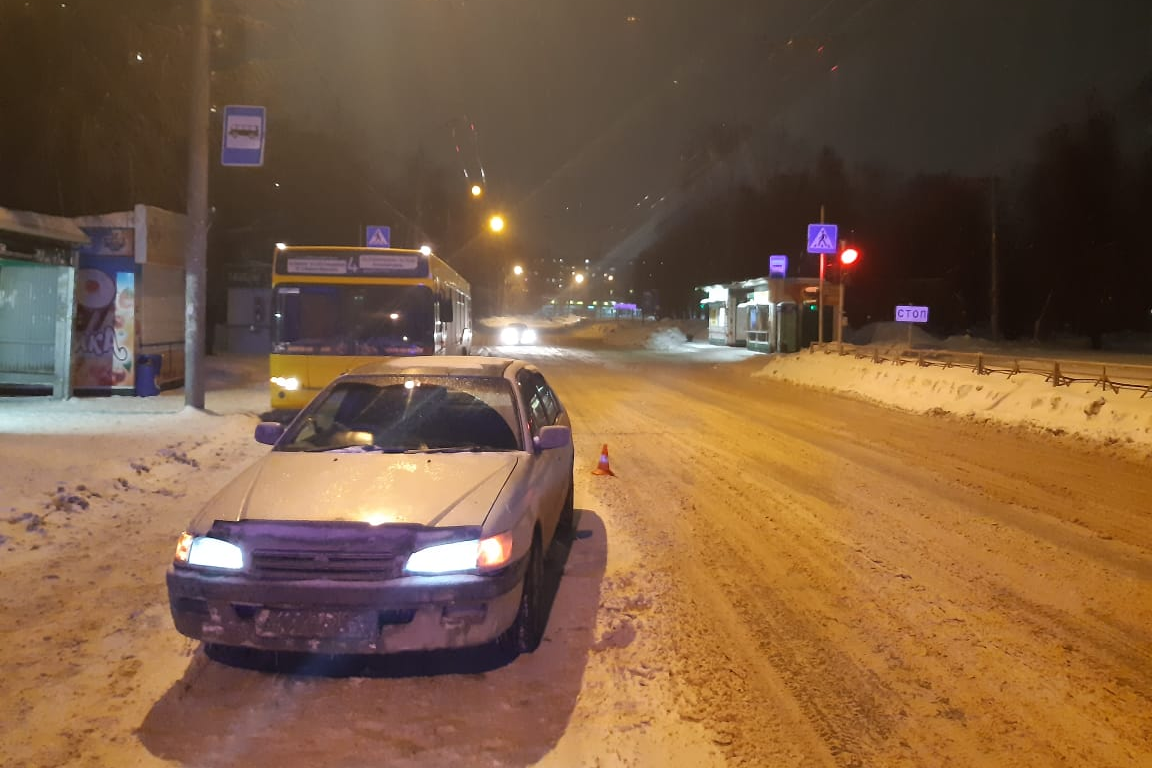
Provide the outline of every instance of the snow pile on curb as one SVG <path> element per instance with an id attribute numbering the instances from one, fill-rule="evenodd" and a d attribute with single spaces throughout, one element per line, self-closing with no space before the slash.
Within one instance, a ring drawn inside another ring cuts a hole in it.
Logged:
<path id="1" fill-rule="evenodd" d="M 651 333 L 645 341 L 644 345 L 646 349 L 658 351 L 672 351 L 682 348 L 687 342 L 687 333 L 678 327 L 666 327 Z"/>
<path id="2" fill-rule="evenodd" d="M 805 352 L 786 356 L 774 356 L 755 376 L 768 377 L 855 396 L 877 403 L 919 413 L 948 414 L 985 421 L 1028 426 L 1056 434 L 1073 434 L 1109 443 L 1152 448 L 1152 397 L 1141 397 L 1141 391 L 1122 390 L 1118 392 L 1085 383 L 1056 387 L 1039 376 L 1024 374 L 1009 377 L 1003 374 L 979 375 L 965 368 L 922 367 L 912 363 L 875 362 L 854 356 Z"/>
<path id="3" fill-rule="evenodd" d="M 611 347 L 660 351 L 678 351 L 692 339 L 699 340 L 706 337 L 706 322 L 697 320 L 680 321 L 666 319 L 658 321 L 622 320 L 618 321 L 584 323 L 572 331 L 570 338 L 586 342 L 591 341 L 599 342 Z"/>

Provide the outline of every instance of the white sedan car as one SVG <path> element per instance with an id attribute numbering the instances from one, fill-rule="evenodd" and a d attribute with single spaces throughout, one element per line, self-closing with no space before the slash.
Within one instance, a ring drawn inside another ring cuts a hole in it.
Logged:
<path id="1" fill-rule="evenodd" d="M 569 416 L 539 369 L 520 361 L 498 358 L 428 356 L 375 362 L 341 376 L 320 393 L 288 426 L 261 422 L 255 436 L 274 448 L 220 491 L 180 537 L 167 579 L 172 617 L 179 632 L 214 646 L 336 654 L 385 653 L 484 645 L 494 641 L 511 655 L 536 649 L 545 625 L 544 556 L 555 537 L 568 535 L 573 522 L 573 452 Z"/>

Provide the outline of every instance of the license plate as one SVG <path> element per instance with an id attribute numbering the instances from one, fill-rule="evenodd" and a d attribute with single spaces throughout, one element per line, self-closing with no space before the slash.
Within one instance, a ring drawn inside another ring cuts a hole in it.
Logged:
<path id="1" fill-rule="evenodd" d="M 261 636 L 274 637 L 319 638 L 371 638 L 377 631 L 377 618 L 374 612 L 278 610 L 272 609 L 263 609 L 257 614 L 255 622 L 256 633 Z"/>

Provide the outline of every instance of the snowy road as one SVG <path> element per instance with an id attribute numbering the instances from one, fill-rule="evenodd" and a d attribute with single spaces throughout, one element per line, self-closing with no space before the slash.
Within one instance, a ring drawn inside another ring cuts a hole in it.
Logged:
<path id="1" fill-rule="evenodd" d="M 608 443 L 617 479 L 584 478 L 582 505 L 607 521 L 610 552 L 606 596 L 643 584 L 654 600 L 638 617 L 647 649 L 627 666 L 648 663 L 661 669 L 657 679 L 679 701 L 678 716 L 701 720 L 733 765 L 951 765 L 1118 766 L 1152 764 L 1152 536 L 1152 477 L 1144 466 L 1025 433 L 876 409 L 862 403 L 733 374 L 729 366 L 565 366 L 552 374 L 575 414 L 580 455 L 594 456 L 597 444 Z"/>
<path id="2" fill-rule="evenodd" d="M 750 375 L 765 364 L 760 356 L 716 363 L 637 352 L 540 350 L 539 360 L 573 415 L 580 536 L 570 548 L 543 647 L 509 665 L 493 668 L 482 659 L 428 657 L 357 667 L 342 675 L 272 674 L 216 663 L 171 629 L 162 576 L 179 526 L 241 465 L 264 449 L 249 438 L 263 395 L 259 385 L 208 394 L 213 415 L 188 413 L 115 416 L 117 438 L 50 430 L 29 440 L 0 434 L 8 539 L 0 553 L 3 609 L 0 710 L 0 753 L 11 766 L 550 766 L 1118 766 L 1152 765 L 1152 475 L 1144 464 L 1094 444 L 959 420 L 911 415 Z M 590 474 L 605 443 L 615 478 Z M 73 414 L 73 432 L 93 417 Z"/>

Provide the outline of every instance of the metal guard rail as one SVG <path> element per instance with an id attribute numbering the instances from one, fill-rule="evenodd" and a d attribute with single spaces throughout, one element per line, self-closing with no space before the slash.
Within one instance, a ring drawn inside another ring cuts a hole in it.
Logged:
<path id="1" fill-rule="evenodd" d="M 1085 382 L 1118 393 L 1121 389 L 1142 390 L 1141 399 L 1152 393 L 1152 365 L 1146 365 L 1060 358 L 1050 358 L 931 349 L 921 350 L 888 346 L 841 344 L 835 342 L 814 343 L 807 348 L 811 354 L 821 350 L 824 354 L 851 355 L 858 359 L 870 359 L 874 363 L 892 362 L 897 365 L 913 363 L 923 367 L 937 366 L 947 368 L 955 367 L 973 370 L 977 375 L 1006 374 L 1008 378 L 1018 374 L 1028 374 L 1042 376 L 1054 386 Z"/>

